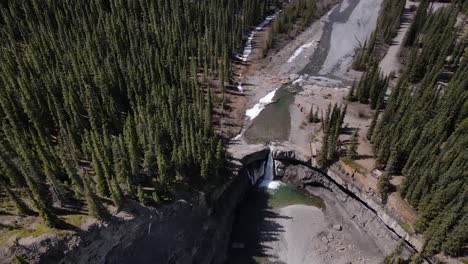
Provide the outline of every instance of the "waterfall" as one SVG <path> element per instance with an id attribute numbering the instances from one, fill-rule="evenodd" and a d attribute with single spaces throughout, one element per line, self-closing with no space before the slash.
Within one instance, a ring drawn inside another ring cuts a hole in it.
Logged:
<path id="1" fill-rule="evenodd" d="M 275 172 L 274 165 L 273 152 L 273 148 L 271 145 L 270 148 L 267 160 L 262 161 L 259 165 L 254 167 L 250 167 L 247 171 L 247 175 L 250 180 L 251 185 L 255 185 L 260 179 L 261 181 L 258 187 L 274 190 L 280 187 L 280 186 L 284 184 L 280 181 L 275 181 L 274 178 Z"/>
<path id="2" fill-rule="evenodd" d="M 273 181 L 274 177 L 274 169 L 273 162 L 274 164 L 273 157 L 273 149 L 270 145 L 270 149 L 267 161 L 265 168 L 264 178 L 263 181 L 269 182 Z"/>
<path id="3" fill-rule="evenodd" d="M 279 188 L 282 184 L 282 182 L 274 180 L 274 176 L 275 172 L 274 168 L 273 149 L 271 145 L 267 161 L 265 164 L 264 174 L 263 179 L 259 186 L 262 188 L 272 189 L 273 190 Z"/>

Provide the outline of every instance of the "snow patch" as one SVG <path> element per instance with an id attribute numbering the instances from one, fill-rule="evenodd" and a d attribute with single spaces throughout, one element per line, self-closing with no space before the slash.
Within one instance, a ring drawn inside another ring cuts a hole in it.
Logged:
<path id="1" fill-rule="evenodd" d="M 269 16 L 250 33 L 245 45 L 242 55 L 243 56 L 237 55 L 236 57 L 242 61 L 245 62 L 247 61 L 249 56 L 252 51 L 252 42 L 255 35 L 257 33 L 270 23 L 270 21 L 274 19 L 281 11 L 281 9 L 274 14 Z M 244 94 L 244 90 L 242 86 L 242 82 L 239 81 L 237 87 L 238 91 L 239 91 Z"/>
<path id="2" fill-rule="evenodd" d="M 273 102 L 273 99 L 277 90 L 277 88 L 269 93 L 264 97 L 260 99 L 258 103 L 256 104 L 251 108 L 246 111 L 246 115 L 248 116 L 250 120 L 252 120 L 259 115 L 262 110 L 269 104 Z"/>
<path id="3" fill-rule="evenodd" d="M 242 137 L 242 133 L 239 134 L 232 139 L 234 140 L 238 140 Z"/>
<path id="4" fill-rule="evenodd" d="M 305 49 L 313 47 L 315 48 L 317 46 L 317 42 L 316 41 L 312 41 L 310 42 L 305 44 L 299 47 L 294 53 L 287 61 L 289 63 L 293 62 L 303 51 Z"/>
<path id="5" fill-rule="evenodd" d="M 350 4 L 349 0 L 347 1 L 343 1 L 341 5 L 340 6 L 340 12 L 342 12 L 347 8 L 348 8 Z"/>

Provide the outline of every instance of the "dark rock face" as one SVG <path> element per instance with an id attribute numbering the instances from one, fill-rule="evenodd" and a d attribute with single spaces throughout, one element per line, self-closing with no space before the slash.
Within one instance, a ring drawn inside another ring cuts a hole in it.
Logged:
<path id="1" fill-rule="evenodd" d="M 122 242 L 107 253 L 105 263 L 223 263 L 229 245 L 230 235 L 236 207 L 250 187 L 249 179 L 240 173 L 228 185 L 223 193 L 214 193 L 205 203 L 203 199 L 197 204 L 179 203 L 178 208 L 174 208 L 174 215 L 160 220 L 154 220 L 150 232 L 147 226 L 139 227 L 139 235 L 129 243 Z"/>
<path id="2" fill-rule="evenodd" d="M 296 154 L 294 150 L 289 150 L 285 149 L 275 148 L 273 151 L 273 158 L 276 160 L 287 160 L 291 161 L 292 160 L 296 160 Z"/>
<path id="3" fill-rule="evenodd" d="M 346 185 L 337 174 L 337 172 L 329 171 L 325 174 L 317 169 L 301 164 L 289 164 L 285 163 L 286 168 L 282 180 L 299 187 L 307 190 L 307 186 L 319 186 L 329 190 L 344 207 L 351 217 L 352 220 L 365 232 L 377 238 L 375 242 L 381 251 L 390 254 L 398 243 L 402 236 L 412 247 L 406 246 L 406 253 L 413 252 L 413 248 L 419 249 L 419 243 L 401 228 L 396 220 L 386 212 L 382 206 L 356 188 Z"/>
<path id="4" fill-rule="evenodd" d="M 240 168 L 234 170 L 234 174 L 226 183 L 205 194 L 201 192 L 190 200 L 180 200 L 162 208 L 155 209 L 143 207 L 136 202 L 128 201 L 132 205 L 128 211 L 135 216 L 132 220 L 112 221 L 105 226 L 80 235 L 78 243 L 72 248 L 56 247 L 40 257 L 39 263 L 224 263 L 230 242 L 230 236 L 236 208 L 253 185 L 247 171 L 252 171 L 265 162 L 269 154 L 269 148 L 258 146 L 252 153 L 245 152 L 236 158 L 240 164 Z M 385 252 L 393 250 L 399 238 L 395 232 L 385 226 L 396 228 L 394 221 L 376 204 L 362 196 L 356 195 L 357 190 L 352 190 L 341 182 L 339 177 L 332 172 L 327 175 L 318 169 L 308 166 L 304 160 L 294 160 L 294 151 L 274 150 L 276 176 L 282 180 L 305 189 L 309 186 L 320 186 L 330 191 L 350 212 L 353 220 L 367 232 L 380 238 L 378 246 Z"/>
<path id="5" fill-rule="evenodd" d="M 329 189 L 331 188 L 333 183 L 320 172 L 307 167 L 303 165 L 287 165 L 282 180 L 290 183 L 296 186 L 303 187 L 306 185 L 310 185 L 319 186 Z"/>
<path id="6" fill-rule="evenodd" d="M 162 208 L 147 208 L 134 201 L 127 201 L 127 206 L 124 210 L 134 215 L 134 219 L 125 221 L 115 219 L 103 226 L 74 237 L 80 239 L 73 249 L 57 247 L 40 256 L 39 263 L 193 263 L 224 263 L 230 241 L 230 235 L 237 205 L 252 186 L 249 179 L 245 173 L 246 169 L 242 169 L 222 186 L 213 191 L 207 196 L 201 192 L 189 201 L 179 200 Z"/>

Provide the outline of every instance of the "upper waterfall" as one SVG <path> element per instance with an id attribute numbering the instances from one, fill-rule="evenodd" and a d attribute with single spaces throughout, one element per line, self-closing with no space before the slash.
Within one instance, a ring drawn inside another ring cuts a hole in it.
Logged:
<path id="1" fill-rule="evenodd" d="M 263 179 L 259 186 L 262 188 L 275 189 L 276 189 L 282 185 L 282 182 L 274 180 L 275 173 L 274 164 L 273 153 L 274 149 L 270 144 L 270 149 L 267 161 L 265 164 L 264 174 Z"/>

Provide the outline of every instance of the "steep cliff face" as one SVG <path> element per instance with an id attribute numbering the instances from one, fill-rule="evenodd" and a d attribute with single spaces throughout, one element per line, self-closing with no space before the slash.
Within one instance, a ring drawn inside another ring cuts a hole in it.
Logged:
<path id="1" fill-rule="evenodd" d="M 122 210 L 129 215 L 128 219 L 119 218 L 88 231 L 79 233 L 49 247 L 46 252 L 33 253 L 25 248 L 18 253 L 28 253 L 36 262 L 43 263 L 224 263 L 230 241 L 230 235 L 237 207 L 255 183 L 252 177 L 266 162 L 271 149 L 261 146 L 257 146 L 236 154 L 232 176 L 226 183 L 211 190 L 194 194 L 191 199 L 177 201 L 161 208 L 147 208 L 134 201 L 128 201 Z M 379 204 L 356 189 L 342 181 L 338 172 L 328 171 L 328 175 L 317 169 L 309 166 L 305 160 L 299 157 L 291 150 L 275 148 L 272 153 L 274 160 L 276 178 L 305 189 L 311 186 L 320 186 L 342 203 L 353 219 L 364 231 L 377 238 L 375 242 L 382 252 L 390 253 L 398 242 L 399 237 L 403 237 L 417 248 L 417 246 L 398 224 Z"/>
<path id="2" fill-rule="evenodd" d="M 157 219 L 149 219 L 148 223 L 143 223 L 130 232 L 135 234 L 128 240 L 122 240 L 105 254 L 105 263 L 223 263 L 225 255 L 229 242 L 229 238 L 235 211 L 238 203 L 251 186 L 248 178 L 241 173 L 226 186 L 223 192 L 214 193 L 209 197 L 201 196 L 198 202 L 190 203 L 182 201 L 176 202 L 173 211 Z"/>
<path id="3" fill-rule="evenodd" d="M 386 254 L 390 254 L 395 248 L 399 241 L 399 237 L 397 234 L 387 227 L 386 223 L 380 218 L 374 209 L 361 200 L 356 197 L 354 193 L 349 191 L 332 179 L 321 173 L 304 165 L 298 164 L 291 164 L 286 166 L 283 180 L 292 184 L 308 190 L 308 186 L 319 186 L 323 188 L 340 203 L 341 203 L 349 216 L 362 230 L 370 235 L 379 249 Z"/>
<path id="4" fill-rule="evenodd" d="M 232 224 L 235 217 L 235 209 L 252 186 L 248 171 L 254 171 L 259 166 L 263 166 L 270 150 L 261 145 L 250 147 L 238 152 L 234 159 L 231 177 L 223 185 L 214 187 L 203 192 L 191 192 L 187 199 L 181 199 L 162 207 L 155 208 L 145 207 L 135 201 L 127 200 L 119 213 L 108 222 L 94 225 L 87 230 L 63 237 L 49 238 L 27 246 L 17 245 L 11 255 L 23 255 L 32 263 L 207 263 L 224 263 L 229 243 Z"/>
<path id="5" fill-rule="evenodd" d="M 269 148 L 259 146 L 235 158 L 239 161 L 231 179 L 208 195 L 200 193 L 197 198 L 189 201 L 180 200 L 161 210 L 144 208 L 134 220 L 123 223 L 113 223 L 83 239 L 83 245 L 72 251 L 59 262 L 64 263 L 85 263 L 94 262 L 117 263 L 223 263 L 229 246 L 232 224 L 235 218 L 236 208 L 255 182 L 252 177 L 264 166 L 269 154 Z M 412 244 L 397 222 L 377 203 L 358 190 L 342 181 L 338 172 L 330 171 L 326 174 L 319 170 L 309 166 L 291 150 L 281 150 L 277 148 L 272 151 L 275 162 L 276 177 L 284 181 L 307 190 L 309 186 L 317 186 L 323 188 L 341 203 L 354 222 L 375 239 L 376 244 L 383 253 L 390 254 L 402 236 Z"/>
<path id="6" fill-rule="evenodd" d="M 368 194 L 353 186 L 346 183 L 342 180 L 343 174 L 342 176 L 340 172 L 333 169 L 328 169 L 327 174 L 336 184 L 341 186 L 345 189 L 350 193 L 351 193 L 364 204 L 373 211 L 373 212 L 387 227 L 389 229 L 400 237 L 405 239 L 411 246 L 418 251 L 421 251 L 423 247 L 423 244 L 421 239 L 415 235 L 412 235 L 402 228 L 398 222 L 396 217 L 386 210 L 384 208 L 383 204 L 372 197 Z"/>
<path id="7" fill-rule="evenodd" d="M 292 150 L 283 147 L 275 149 L 274 155 L 275 159 L 275 168 L 277 177 L 284 181 L 307 190 L 307 186 L 320 186 L 327 190 L 343 204 L 345 209 L 349 212 L 353 221 L 359 225 L 364 231 L 377 238 L 376 243 L 380 249 L 388 254 L 394 249 L 399 240 L 403 238 L 406 243 L 407 253 L 421 250 L 423 245 L 421 239 L 415 235 L 411 235 L 399 225 L 397 217 L 393 215 L 385 209 L 383 204 L 376 198 L 343 180 L 345 176 L 341 172 L 331 168 L 325 172 L 310 165 L 310 161 L 300 157 Z"/>

